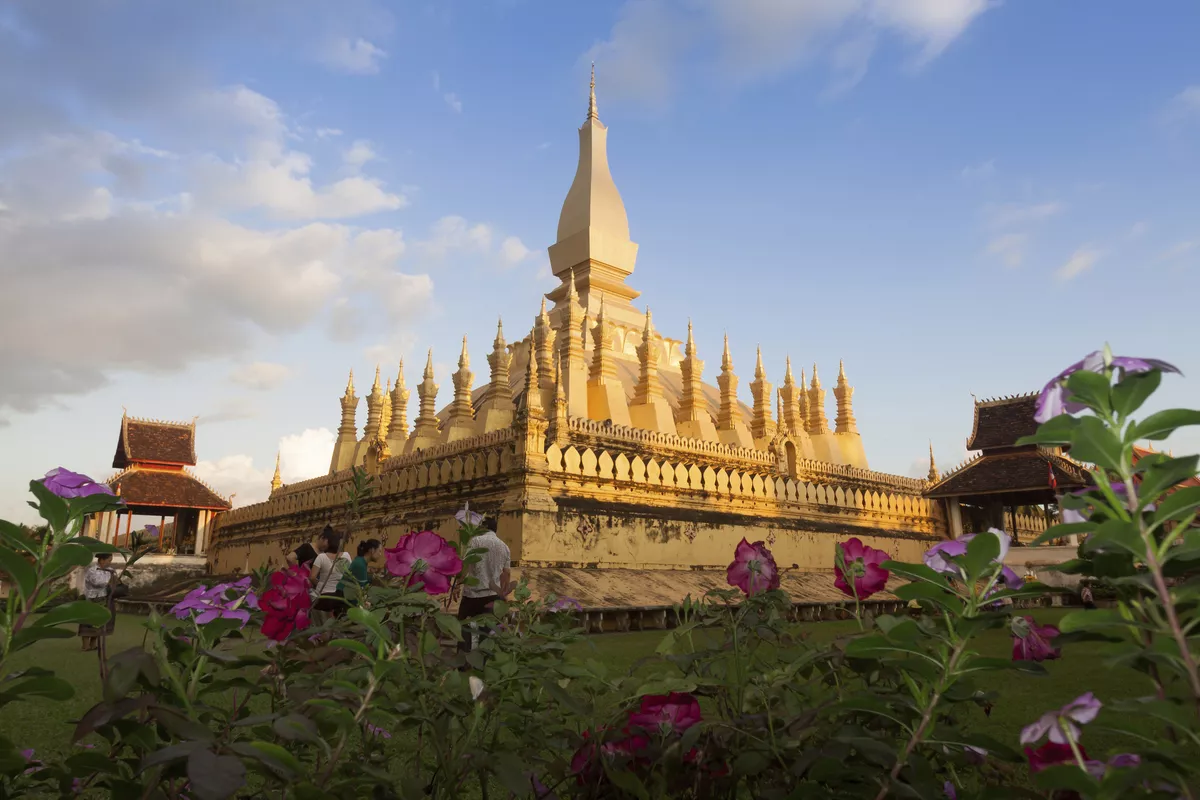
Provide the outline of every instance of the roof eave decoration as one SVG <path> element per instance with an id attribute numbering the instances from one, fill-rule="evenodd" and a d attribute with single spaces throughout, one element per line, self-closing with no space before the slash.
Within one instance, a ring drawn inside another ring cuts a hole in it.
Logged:
<path id="1" fill-rule="evenodd" d="M 1027 393 L 974 400 L 973 419 L 973 425 L 971 433 L 966 442 L 966 448 L 971 451 L 980 449 L 973 444 L 978 434 L 979 424 L 979 409 L 998 406 L 1026 400 L 1039 394 L 1039 392 L 1029 392 Z"/>

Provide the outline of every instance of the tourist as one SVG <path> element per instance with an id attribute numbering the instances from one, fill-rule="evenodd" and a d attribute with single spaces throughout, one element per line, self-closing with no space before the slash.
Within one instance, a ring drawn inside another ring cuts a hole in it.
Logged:
<path id="1" fill-rule="evenodd" d="M 96 560 L 86 568 L 84 575 L 84 596 L 85 600 L 106 606 L 110 612 L 110 620 L 101 628 L 80 623 L 78 632 L 82 642 L 83 651 L 97 650 L 99 646 L 99 637 L 111 634 L 115 626 L 115 618 L 110 601 L 115 574 L 111 567 L 112 553 L 101 553 L 96 556 Z"/>
<path id="2" fill-rule="evenodd" d="M 470 575 L 477 583 L 464 587 L 457 617 L 461 620 L 469 620 L 490 612 L 496 600 L 507 598 L 516 585 L 510 578 L 511 553 L 509 547 L 494 533 L 498 523 L 494 517 L 487 517 L 482 520 L 482 531 L 471 538 L 468 544 L 468 549 L 483 549 L 487 551 L 480 560 L 470 566 Z M 472 649 L 479 626 L 473 623 L 464 629 L 463 638 L 459 645 L 461 651 L 468 652 Z"/>
<path id="3" fill-rule="evenodd" d="M 341 537 L 332 527 L 327 525 L 318 539 L 319 554 L 314 559 L 310 574 L 310 580 L 313 587 L 313 610 L 337 615 L 345 609 L 345 604 L 338 587 L 341 578 L 351 562 L 348 552 L 340 551 Z"/>
<path id="4" fill-rule="evenodd" d="M 1084 608 L 1088 610 L 1092 610 L 1096 608 L 1092 591 L 1090 584 L 1084 583 L 1081 588 L 1080 597 Z"/>
<path id="5" fill-rule="evenodd" d="M 369 565 L 377 562 L 381 559 L 383 551 L 381 542 L 377 539 L 368 539 L 358 544 L 357 555 L 351 562 L 346 572 L 338 583 L 338 592 L 348 603 L 357 605 L 360 597 L 365 599 L 365 590 L 370 582 Z M 346 592 L 352 584 L 357 584 L 356 591 Z"/>
<path id="6" fill-rule="evenodd" d="M 293 551 L 287 554 L 286 560 L 289 567 L 296 566 L 307 569 L 311 569 L 311 565 L 317 556 L 317 552 L 311 543 L 305 542 L 299 546 Z"/>

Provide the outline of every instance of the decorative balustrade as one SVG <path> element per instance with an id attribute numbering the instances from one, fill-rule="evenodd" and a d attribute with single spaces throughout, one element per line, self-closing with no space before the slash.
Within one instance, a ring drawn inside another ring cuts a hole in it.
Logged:
<path id="1" fill-rule="evenodd" d="M 551 445 L 547 451 L 548 468 L 553 475 L 576 476 L 583 482 L 626 484 L 621 490 L 656 487 L 668 488 L 680 492 L 693 492 L 721 499 L 757 504 L 773 504 L 782 509 L 825 511 L 835 513 L 853 513 L 931 532 L 940 518 L 938 505 L 915 493 L 891 492 L 815 483 L 778 476 L 764 469 L 746 470 L 719 468 L 663 458 L 634 456 L 586 447 Z"/>

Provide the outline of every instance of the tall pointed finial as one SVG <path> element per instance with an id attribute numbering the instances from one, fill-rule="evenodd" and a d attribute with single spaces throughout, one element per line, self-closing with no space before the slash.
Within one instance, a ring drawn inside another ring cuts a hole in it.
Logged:
<path id="1" fill-rule="evenodd" d="M 542 315 L 546 315 L 547 311 L 546 310 L 546 299 L 544 295 L 541 300 L 541 306 L 539 314 Z"/>
<path id="2" fill-rule="evenodd" d="M 568 292 L 567 297 L 569 302 L 573 303 L 577 301 L 578 295 L 576 288 L 576 278 L 574 268 L 570 268 L 568 275 Z"/>
<path id="3" fill-rule="evenodd" d="M 349 397 L 354 395 L 354 391 L 353 370 L 351 369 L 349 373 L 348 383 L 346 387 L 345 396 Z"/>
<path id="4" fill-rule="evenodd" d="M 434 371 L 432 357 L 432 348 L 429 348 L 427 355 L 427 362 L 424 370 L 423 377 L 431 379 L 434 377 Z"/>
<path id="5" fill-rule="evenodd" d="M 462 341 L 462 348 L 458 363 L 459 369 L 469 367 L 469 358 L 467 342 L 467 337 L 465 334 Z"/>
<path id="6" fill-rule="evenodd" d="M 272 493 L 277 490 L 282 486 L 280 467 L 280 454 L 277 450 L 277 455 L 275 469 L 271 484 Z"/>
<path id="7" fill-rule="evenodd" d="M 794 385 L 794 378 L 790 359 L 790 355 L 785 357 L 786 361 L 785 374 L 785 385 Z"/>
<path id="8" fill-rule="evenodd" d="M 504 343 L 502 322 L 502 318 L 498 318 L 497 331 L 496 337 L 493 342 L 494 346 L 499 343 Z"/>
<path id="9" fill-rule="evenodd" d="M 685 347 L 685 355 L 690 356 L 694 356 L 696 351 L 695 347 L 692 322 L 689 317 L 688 324 L 687 340 Z"/>
<path id="10" fill-rule="evenodd" d="M 592 61 L 591 73 L 589 107 L 587 119 L 599 121 L 597 109 L 595 90 L 595 65 Z"/>
<path id="11" fill-rule="evenodd" d="M 380 367 L 377 363 L 377 366 L 374 381 L 372 388 L 373 393 L 380 391 Z"/>
<path id="12" fill-rule="evenodd" d="M 404 361 L 402 357 L 399 360 L 397 376 L 396 381 L 394 385 L 396 389 L 403 389 L 405 385 L 404 376 Z"/>
<path id="13" fill-rule="evenodd" d="M 838 380 L 842 383 L 846 382 L 846 377 L 844 367 L 844 360 L 840 359 L 839 362 L 839 373 Z"/>
<path id="14" fill-rule="evenodd" d="M 934 458 L 934 453 L 931 440 L 930 439 L 929 448 L 929 458 L 930 464 L 928 476 L 928 480 L 931 482 L 935 482 L 939 480 L 939 474 L 937 470 Z"/>
<path id="15" fill-rule="evenodd" d="M 728 371 L 732 369 L 732 360 L 729 345 L 729 341 L 727 332 L 724 333 L 724 342 L 722 358 L 722 369 Z"/>
<path id="16" fill-rule="evenodd" d="M 820 387 L 820 381 L 819 381 L 817 364 L 814 362 L 813 369 L 813 373 L 811 385 L 813 387 Z"/>

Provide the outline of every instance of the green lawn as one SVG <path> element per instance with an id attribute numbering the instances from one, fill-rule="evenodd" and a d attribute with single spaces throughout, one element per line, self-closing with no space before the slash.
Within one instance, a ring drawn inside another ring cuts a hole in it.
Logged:
<path id="1" fill-rule="evenodd" d="M 1041 678 L 1011 675 L 997 678 L 996 689 L 1001 695 L 989 719 L 979 714 L 979 730 L 1015 746 L 1020 729 L 1049 709 L 1056 708 L 1090 689 L 1103 701 L 1149 694 L 1152 689 L 1147 679 L 1137 672 L 1109 669 L 1104 664 L 1105 644 L 1080 644 L 1069 646 L 1061 660 L 1046 663 L 1050 676 Z M 12 669 L 33 665 L 50 667 L 77 688 L 73 700 L 59 703 L 39 700 L 9 704 L 0 714 L 0 731 L 23 747 L 32 747 L 43 753 L 64 749 L 70 737 L 71 721 L 97 701 L 100 693 L 95 653 L 81 653 L 78 639 L 45 641 L 15 656 Z M 596 658 L 615 670 L 628 670 L 637 660 L 652 653 L 664 632 L 647 632 L 595 635 L 572 647 L 572 654 L 582 659 Z M 141 644 L 146 617 L 120 615 L 109 647 L 112 654 Z M 1125 743 L 1122 736 L 1102 730 L 1103 717 L 1087 730 L 1087 748 L 1096 756 Z M 995 632 L 982 641 L 981 649 L 990 655 L 1009 657 L 1012 640 L 1002 632 Z M 827 640 L 853 629 L 853 623 L 812 623 L 812 636 Z M 1044 610 L 1034 614 L 1041 622 L 1053 622 L 1062 616 L 1062 610 Z"/>

